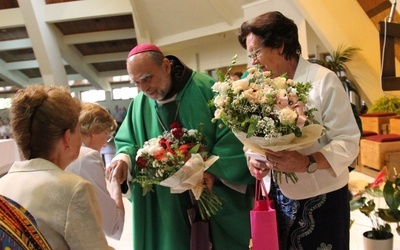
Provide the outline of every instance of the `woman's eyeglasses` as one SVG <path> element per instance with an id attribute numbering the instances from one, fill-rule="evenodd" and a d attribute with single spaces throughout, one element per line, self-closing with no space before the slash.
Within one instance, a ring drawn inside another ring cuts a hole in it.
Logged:
<path id="1" fill-rule="evenodd" d="M 107 142 L 109 142 L 115 137 L 111 134 L 107 136 Z"/>
<path id="2" fill-rule="evenodd" d="M 257 59 L 261 51 L 261 49 L 264 47 L 261 47 L 257 49 L 252 52 L 248 55 L 249 58 L 255 60 L 253 59 Z"/>

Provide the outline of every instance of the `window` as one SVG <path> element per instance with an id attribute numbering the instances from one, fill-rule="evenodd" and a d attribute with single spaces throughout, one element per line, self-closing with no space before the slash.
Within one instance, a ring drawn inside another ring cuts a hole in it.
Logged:
<path id="1" fill-rule="evenodd" d="M 114 88 L 112 91 L 113 100 L 123 100 L 132 99 L 136 97 L 138 93 L 138 89 L 135 87 L 124 87 L 120 88 Z"/>
<path id="2" fill-rule="evenodd" d="M 117 83 L 118 82 L 130 82 L 130 78 L 129 75 L 122 75 L 120 76 L 116 76 L 112 77 L 111 82 Z"/>
<path id="3" fill-rule="evenodd" d="M 95 103 L 99 101 L 105 101 L 106 99 L 105 90 L 90 90 L 88 91 L 82 91 L 81 94 L 81 100 L 85 102 L 93 102 Z"/>
<path id="4" fill-rule="evenodd" d="M 0 109 L 9 109 L 11 106 L 11 98 L 0 98 Z"/>

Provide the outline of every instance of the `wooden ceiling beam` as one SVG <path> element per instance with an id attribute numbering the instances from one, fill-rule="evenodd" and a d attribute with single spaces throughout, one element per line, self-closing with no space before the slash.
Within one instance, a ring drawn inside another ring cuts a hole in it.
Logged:
<path id="1" fill-rule="evenodd" d="M 392 4 L 391 3 L 389 0 L 373 0 L 375 1 L 367 0 L 357 0 L 360 5 L 364 10 L 368 16 L 370 18 L 371 18 L 379 14 L 388 9 L 390 9 Z"/>

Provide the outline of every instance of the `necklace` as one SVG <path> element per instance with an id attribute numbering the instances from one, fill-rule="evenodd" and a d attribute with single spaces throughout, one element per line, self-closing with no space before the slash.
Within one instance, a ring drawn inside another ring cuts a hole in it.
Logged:
<path id="1" fill-rule="evenodd" d="M 161 118 L 157 107 L 156 106 L 156 111 L 157 119 L 160 125 L 164 130 L 164 131 L 168 131 L 166 126 L 164 124 Z M 182 102 L 178 102 L 176 110 L 173 121 L 171 121 L 173 122 L 171 123 L 176 122 L 178 115 L 181 103 Z"/>

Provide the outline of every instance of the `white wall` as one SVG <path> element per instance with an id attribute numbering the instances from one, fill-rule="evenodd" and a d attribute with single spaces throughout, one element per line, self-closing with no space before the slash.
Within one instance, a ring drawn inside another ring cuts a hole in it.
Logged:
<path id="1" fill-rule="evenodd" d="M 242 48 L 237 39 L 237 31 L 231 31 L 224 34 L 215 36 L 213 46 L 217 48 L 211 50 L 209 44 L 196 44 L 190 45 L 190 41 L 183 44 L 181 48 L 169 49 L 166 54 L 171 54 L 175 55 L 185 62 L 190 67 L 202 72 L 207 72 L 207 70 L 225 67 L 229 65 L 234 55 L 238 54 L 237 65 L 244 64 L 250 65 L 246 50 Z M 315 54 L 318 46 L 318 53 L 327 53 L 328 51 L 320 39 L 294 5 L 288 0 L 262 0 L 243 6 L 244 16 L 244 22 L 266 12 L 276 10 L 281 12 L 288 17 L 294 20 L 299 29 L 299 38 L 302 48 L 303 56 L 307 59 L 309 54 Z"/>
<path id="2" fill-rule="evenodd" d="M 238 54 L 237 65 L 243 64 L 247 64 L 247 57 L 246 50 L 242 48 L 238 41 L 237 36 L 237 32 L 230 31 L 232 32 L 227 32 L 223 35 L 215 35 L 214 40 L 214 45 L 217 49 L 210 49 L 209 44 L 195 44 L 188 48 L 177 48 L 169 50 L 164 54 L 171 54 L 176 56 L 182 60 L 186 65 L 198 71 L 202 72 L 206 72 L 209 70 L 228 66 L 231 62 L 233 55 Z"/>

